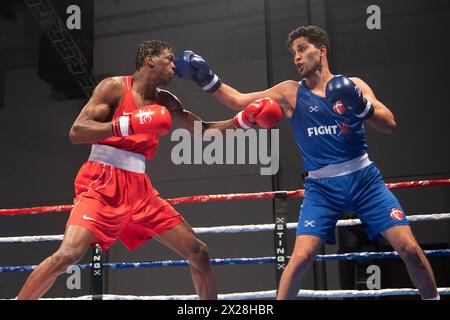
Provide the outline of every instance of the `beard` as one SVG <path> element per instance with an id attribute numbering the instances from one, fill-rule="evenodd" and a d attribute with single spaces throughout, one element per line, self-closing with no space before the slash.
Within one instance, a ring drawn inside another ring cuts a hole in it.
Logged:
<path id="1" fill-rule="evenodd" d="M 322 68 L 322 57 L 318 57 L 320 58 L 318 60 L 314 60 L 313 57 L 311 57 L 312 63 L 307 65 L 309 66 L 304 65 L 303 70 L 304 71 L 300 73 L 303 78 L 307 78 L 310 77 L 316 73 L 316 72 L 320 72 Z"/>
<path id="2" fill-rule="evenodd" d="M 322 69 L 322 65 L 318 62 L 317 62 L 310 68 L 304 68 L 303 73 L 301 73 L 301 76 L 304 78 L 308 78 L 315 74 L 316 72 L 321 70 Z"/>

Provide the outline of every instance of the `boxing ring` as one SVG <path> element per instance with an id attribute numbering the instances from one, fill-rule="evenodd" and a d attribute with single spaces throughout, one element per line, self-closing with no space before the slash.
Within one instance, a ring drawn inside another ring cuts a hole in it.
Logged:
<path id="1" fill-rule="evenodd" d="M 274 239 L 279 239 L 275 245 L 275 256 L 265 257 L 219 258 L 211 259 L 212 265 L 269 264 L 276 265 L 277 278 L 280 276 L 288 260 L 286 241 L 286 234 L 288 230 L 295 230 L 297 223 L 287 223 L 286 218 L 286 198 L 291 197 L 303 197 L 304 189 L 290 191 L 228 194 L 188 196 L 166 200 L 173 205 L 197 202 L 226 201 L 248 199 L 275 199 L 275 205 L 274 224 L 216 226 L 210 227 L 193 228 L 197 234 L 212 234 L 258 232 L 274 232 Z M 116 300 L 194 300 L 198 299 L 198 295 L 172 295 L 140 296 L 113 294 L 104 294 L 103 289 L 103 270 L 110 269 L 124 269 L 181 266 L 188 266 L 188 262 L 184 260 L 177 260 L 134 262 L 101 263 L 101 256 L 98 246 L 93 248 L 93 259 L 91 263 L 75 265 L 81 269 L 91 269 L 92 286 L 91 295 L 68 298 L 45 298 L 49 299 L 65 299 L 88 300 L 93 299 Z M 391 296 L 413 296 L 419 294 L 417 289 L 407 288 L 399 288 L 395 289 L 361 290 L 299 290 L 297 298 L 337 299 L 348 298 L 369 298 Z M 339 261 L 389 259 L 399 259 L 397 252 L 348 252 L 350 253 L 317 255 L 316 261 Z M 29 215 L 44 214 L 58 212 L 67 212 L 72 209 L 72 205 L 60 205 L 14 209 L 0 209 L 0 216 Z M 276 288 L 264 291 L 218 294 L 219 300 L 264 299 L 276 298 Z M 63 240 L 63 235 L 36 235 L 34 236 L 0 237 L 0 243 L 28 243 L 58 241 Z M 450 179 L 414 181 L 385 184 L 390 189 L 441 186 L 450 184 Z M 411 222 L 422 222 L 446 220 L 450 219 L 450 213 L 435 213 L 431 214 L 418 214 L 406 217 Z M 0 272 L 28 272 L 34 270 L 38 265 L 24 265 L 20 266 L 0 266 Z M 450 256 L 450 249 L 438 249 L 434 250 L 424 250 L 426 257 L 439 256 Z M 343 228 L 362 224 L 359 219 L 338 220 L 337 227 Z M 437 289 L 441 296 L 450 294 L 450 287 L 441 287 Z"/>

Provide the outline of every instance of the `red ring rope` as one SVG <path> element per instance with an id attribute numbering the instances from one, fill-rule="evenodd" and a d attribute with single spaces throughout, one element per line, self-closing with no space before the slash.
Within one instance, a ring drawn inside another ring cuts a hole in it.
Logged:
<path id="1" fill-rule="evenodd" d="M 166 200 L 173 205 L 184 203 L 200 202 L 221 201 L 247 199 L 260 199 L 264 198 L 267 199 L 274 198 L 275 192 L 246 193 L 229 194 L 207 195 L 190 196 L 168 199 Z M 72 209 L 73 205 L 59 205 L 57 206 L 48 206 L 14 209 L 0 209 L 0 215 L 14 215 L 37 214 L 56 212 L 68 212 Z M 437 179 L 435 180 L 411 181 L 407 182 L 391 183 L 387 183 L 386 186 L 390 189 L 398 189 L 414 187 L 437 186 L 446 185 L 450 184 L 450 179 Z M 300 190 L 287 191 L 287 197 L 302 197 L 304 194 L 304 189 L 298 189 Z"/>

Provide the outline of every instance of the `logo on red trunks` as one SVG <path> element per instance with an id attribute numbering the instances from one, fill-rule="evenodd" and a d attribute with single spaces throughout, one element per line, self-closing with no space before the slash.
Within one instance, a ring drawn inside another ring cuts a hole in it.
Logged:
<path id="1" fill-rule="evenodd" d="M 346 109 L 342 101 L 337 101 L 333 106 L 333 110 L 336 114 L 343 115 L 346 111 Z"/>
<path id="2" fill-rule="evenodd" d="M 402 220 L 404 217 L 404 213 L 398 208 L 392 208 L 390 214 L 391 218 L 395 220 Z"/>
<path id="3" fill-rule="evenodd" d="M 85 214 L 83 214 L 82 218 L 86 220 L 97 221 L 93 218 L 89 217 Z"/>

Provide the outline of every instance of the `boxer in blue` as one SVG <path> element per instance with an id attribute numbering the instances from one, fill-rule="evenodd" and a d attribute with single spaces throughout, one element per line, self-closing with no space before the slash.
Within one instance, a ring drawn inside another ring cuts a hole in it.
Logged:
<path id="1" fill-rule="evenodd" d="M 395 196 L 387 189 L 379 170 L 368 158 L 364 129 L 366 123 L 381 132 L 392 133 L 396 126 L 393 114 L 375 95 L 371 88 L 361 79 L 332 74 L 329 69 L 328 58 L 330 43 L 326 32 L 317 26 L 302 26 L 289 33 L 287 44 L 295 65 L 303 80 L 299 82 L 290 80 L 282 82 L 264 91 L 244 94 L 224 83 L 213 72 L 203 58 L 191 51 L 183 51 L 176 60 L 176 72 L 182 78 L 192 80 L 206 91 L 212 93 L 223 104 L 237 111 L 255 99 L 269 97 L 277 101 L 285 112 L 301 153 L 308 176 L 305 180 L 305 194 L 299 217 L 296 241 L 293 254 L 281 278 L 277 299 L 294 299 L 300 287 L 300 280 L 311 265 L 323 241 L 335 244 L 335 225 L 342 212 L 351 211 L 357 213 L 371 239 L 383 235 L 397 252 L 405 263 L 412 282 L 418 288 L 423 299 L 439 299 L 434 276 L 430 265 L 412 233 L 402 208 Z M 235 118 L 235 126 L 246 129 L 255 121 L 243 109 Z"/>

